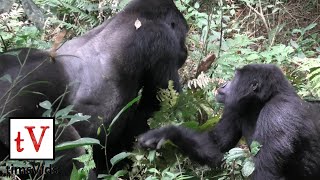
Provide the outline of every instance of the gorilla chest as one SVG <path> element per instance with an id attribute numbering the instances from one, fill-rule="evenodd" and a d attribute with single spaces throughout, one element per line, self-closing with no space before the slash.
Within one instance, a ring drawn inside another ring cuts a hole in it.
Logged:
<path id="1" fill-rule="evenodd" d="M 256 127 L 256 123 L 254 122 L 247 121 L 243 121 L 241 125 L 242 127 L 241 126 L 242 130 L 242 134 L 244 138 L 245 138 L 248 145 L 250 145 L 253 140 L 253 135 L 255 131 Z"/>

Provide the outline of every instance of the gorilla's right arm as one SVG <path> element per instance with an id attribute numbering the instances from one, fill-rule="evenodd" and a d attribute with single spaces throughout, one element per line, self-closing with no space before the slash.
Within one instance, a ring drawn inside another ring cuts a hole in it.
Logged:
<path id="1" fill-rule="evenodd" d="M 176 23 L 175 29 L 165 23 L 149 23 L 151 22 L 141 20 L 143 25 L 136 32 L 136 42 L 140 42 L 135 44 L 136 50 L 134 51 L 143 52 L 148 48 L 147 55 L 148 59 L 143 62 L 145 64 L 144 73 L 141 80 L 143 85 L 142 96 L 134 115 L 127 125 L 126 135 L 131 137 L 135 137 L 149 130 L 149 127 L 147 121 L 152 115 L 156 111 L 160 110 L 160 103 L 157 97 L 158 89 L 166 89 L 168 86 L 168 81 L 171 80 L 174 82 L 174 89 L 179 92 L 181 91 L 181 86 L 179 82 L 179 77 L 178 70 L 185 61 L 187 57 L 187 49 L 184 44 L 185 35 L 187 27 L 186 24 Z M 178 27 L 186 30 L 179 35 L 184 37 L 180 39 L 176 37 L 176 33 Z M 134 142 L 133 138 L 130 142 Z M 128 53 L 131 50 L 127 50 Z M 138 128 L 131 128 L 136 127 Z"/>
<path id="2" fill-rule="evenodd" d="M 221 118 L 219 122 L 214 128 L 213 130 L 206 132 L 196 132 L 190 129 L 185 128 L 180 126 L 169 126 L 158 129 L 151 130 L 138 138 L 138 142 L 139 146 L 145 148 L 158 149 L 165 140 L 169 140 L 179 147 L 186 154 L 192 159 L 202 164 L 206 164 L 213 167 L 217 167 L 221 165 L 222 160 L 224 153 L 236 145 L 241 137 L 241 130 L 239 122 L 235 115 L 231 113 L 224 113 L 224 117 Z"/>

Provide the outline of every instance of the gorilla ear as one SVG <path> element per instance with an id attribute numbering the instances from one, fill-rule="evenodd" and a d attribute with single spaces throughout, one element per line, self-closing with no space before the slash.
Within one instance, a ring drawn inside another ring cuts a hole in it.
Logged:
<path id="1" fill-rule="evenodd" d="M 257 92 L 259 88 L 260 85 L 258 81 L 255 80 L 255 81 L 251 83 L 250 87 L 253 92 Z"/>

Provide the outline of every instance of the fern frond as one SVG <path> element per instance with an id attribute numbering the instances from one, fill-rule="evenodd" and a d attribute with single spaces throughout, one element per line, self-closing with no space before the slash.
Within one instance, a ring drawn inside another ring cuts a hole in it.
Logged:
<path id="1" fill-rule="evenodd" d="M 181 93 L 180 94 L 175 91 L 173 87 L 173 83 L 172 80 L 169 84 L 168 89 L 162 90 L 161 89 L 157 97 L 160 102 L 160 107 L 161 105 L 160 111 L 156 112 L 152 118 L 150 119 L 149 123 L 151 128 L 159 127 L 168 124 L 179 124 L 191 121 L 195 122 L 199 122 L 199 118 L 202 119 L 203 117 L 208 118 L 212 115 L 212 109 L 210 105 L 206 99 L 206 95 L 204 90 L 198 90 L 196 91 L 188 90 Z"/>
<path id="2" fill-rule="evenodd" d="M 297 63 L 300 65 L 299 69 L 308 73 L 307 77 L 308 81 L 308 83 L 311 87 L 311 93 L 316 96 L 319 97 L 320 97 L 320 58 L 308 58 L 310 59 L 299 60 L 301 61 Z"/>
<path id="3" fill-rule="evenodd" d="M 168 83 L 168 89 L 160 89 L 159 93 L 158 91 L 157 99 L 161 102 L 165 104 L 164 106 L 172 107 L 176 104 L 179 94 L 174 88 L 173 82 L 171 79 Z"/>
<path id="4" fill-rule="evenodd" d="M 204 89 L 210 82 L 213 82 L 211 78 L 210 78 L 205 74 L 202 72 L 201 73 L 196 79 L 189 80 L 187 84 L 189 89 L 196 88 Z"/>

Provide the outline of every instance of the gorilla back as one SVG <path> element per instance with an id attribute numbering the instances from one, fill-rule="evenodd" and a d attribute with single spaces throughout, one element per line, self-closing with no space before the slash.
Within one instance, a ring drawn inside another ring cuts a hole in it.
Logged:
<path id="1" fill-rule="evenodd" d="M 116 153 L 130 147 L 134 137 L 148 129 L 147 120 L 154 111 L 158 109 L 159 103 L 156 98 L 158 88 L 166 88 L 169 80 L 174 80 L 176 90 L 180 90 L 178 70 L 186 60 L 187 54 L 185 39 L 188 29 L 185 19 L 176 7 L 172 0 L 132 0 L 125 9 L 113 17 L 84 35 L 67 42 L 60 47 L 54 61 L 46 60 L 50 58 L 47 52 L 34 49 L 20 49 L 20 59 L 25 60 L 23 68 L 15 56 L 4 54 L 0 56 L 0 76 L 8 74 L 15 79 L 22 68 L 19 78 L 25 76 L 8 94 L 7 90 L 11 88 L 9 83 L 0 81 L 0 98 L 5 95 L 0 101 L 3 114 L 10 113 L 6 116 L 40 116 L 41 112 L 37 105 L 44 100 L 55 101 L 64 91 L 69 84 L 69 92 L 64 99 L 63 106 L 73 104 L 76 112 L 91 115 L 90 122 L 81 122 L 73 125 L 81 137 L 97 137 L 102 143 L 106 142 L 104 132 L 97 135 L 97 129 L 103 123 L 107 128 L 114 117 L 127 103 L 138 95 L 139 90 L 143 87 L 142 96 L 137 107 L 133 108 L 128 112 L 123 114 L 112 127 L 107 146 L 111 157 Z M 8 153 L 1 149 L 8 148 L 7 120 L 0 123 L 0 149 L 0 156 Z M 104 151 L 99 148 L 94 148 L 94 156 L 98 171 L 103 170 L 105 166 Z M 21 88 L 35 93 L 22 94 L 11 99 L 10 95 L 19 93 Z M 141 27 L 135 26 L 135 21 L 141 21 Z M 44 81 L 48 83 L 34 83 Z M 11 102 L 5 102 L 9 98 Z"/>

